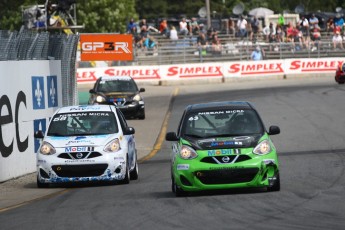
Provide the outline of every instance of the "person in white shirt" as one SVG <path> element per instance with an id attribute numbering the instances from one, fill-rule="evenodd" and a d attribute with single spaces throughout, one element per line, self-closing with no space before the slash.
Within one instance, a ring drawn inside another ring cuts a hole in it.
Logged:
<path id="1" fill-rule="evenodd" d="M 239 20 L 237 22 L 237 26 L 239 34 L 237 34 L 241 37 L 243 37 L 247 36 L 247 23 L 246 19 L 243 18 L 243 16 L 240 16 Z"/>
<path id="2" fill-rule="evenodd" d="M 186 18 L 182 18 L 182 21 L 179 22 L 180 30 L 180 34 L 183 35 L 187 35 L 189 34 L 188 25 L 186 21 Z"/>
<path id="3" fill-rule="evenodd" d="M 311 18 L 309 20 L 310 29 L 312 30 L 313 29 L 317 26 L 318 26 L 319 21 L 317 17 L 316 18 L 315 14 L 312 14 Z"/>
<path id="4" fill-rule="evenodd" d="M 178 40 L 178 35 L 175 27 L 173 26 L 172 25 L 170 32 L 170 40 Z"/>
<path id="5" fill-rule="evenodd" d="M 337 31 L 333 36 L 332 40 L 333 44 L 333 48 L 335 49 L 339 47 L 341 49 L 343 49 L 343 40 L 341 36 L 339 31 Z"/>
<path id="6" fill-rule="evenodd" d="M 263 33 L 265 37 L 267 43 L 268 42 L 270 41 L 270 37 L 273 37 L 271 36 L 276 34 L 276 30 L 273 24 L 274 23 L 271 23 L 263 29 Z"/>

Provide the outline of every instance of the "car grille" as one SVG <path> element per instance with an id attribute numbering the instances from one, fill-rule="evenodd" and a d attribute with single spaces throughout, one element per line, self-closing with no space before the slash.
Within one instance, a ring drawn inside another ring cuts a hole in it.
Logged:
<path id="1" fill-rule="evenodd" d="M 69 153 L 62 153 L 58 155 L 58 158 L 67 159 L 88 159 L 98 157 L 102 155 L 101 153 L 97 152 L 73 152 Z"/>
<path id="2" fill-rule="evenodd" d="M 248 168 L 242 169 L 238 168 L 240 169 L 225 169 L 207 170 L 203 170 L 195 172 L 195 175 L 201 182 L 202 183 L 207 185 L 224 184 L 243 183 L 252 181 L 260 169 L 256 168 Z"/>
<path id="3" fill-rule="evenodd" d="M 230 155 L 226 156 L 212 156 L 206 157 L 201 160 L 201 162 L 213 164 L 221 164 L 234 163 L 238 163 L 243 161 L 250 160 L 251 158 L 250 156 L 246 155 Z"/>
<path id="4" fill-rule="evenodd" d="M 90 165 L 56 165 L 52 166 L 53 171 L 60 177 L 87 177 L 100 176 L 104 173 L 108 166 L 107 164 L 94 164 Z"/>

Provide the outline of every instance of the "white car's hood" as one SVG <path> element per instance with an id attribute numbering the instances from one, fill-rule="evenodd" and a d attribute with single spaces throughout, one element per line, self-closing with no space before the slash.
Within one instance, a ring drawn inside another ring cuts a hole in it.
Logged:
<path id="1" fill-rule="evenodd" d="M 44 139 L 44 141 L 48 142 L 53 146 L 56 148 L 72 146 L 92 146 L 96 147 L 97 146 L 102 146 L 106 145 L 109 141 L 114 139 L 118 137 L 118 135 L 110 134 L 106 134 L 108 135 L 85 136 L 79 136 L 63 137 L 53 136 L 55 137 L 47 136 Z"/>

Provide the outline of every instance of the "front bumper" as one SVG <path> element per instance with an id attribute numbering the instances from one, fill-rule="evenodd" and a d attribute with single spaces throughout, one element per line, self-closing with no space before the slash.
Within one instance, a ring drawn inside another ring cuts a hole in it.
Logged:
<path id="1" fill-rule="evenodd" d="M 37 161 L 37 177 L 40 183 L 60 183 L 77 182 L 100 181 L 109 181 L 124 180 L 126 173 L 126 154 L 117 152 L 118 153 L 107 153 L 91 159 L 61 159 L 62 154 L 46 155 L 38 154 Z"/>
<path id="2" fill-rule="evenodd" d="M 260 187 L 269 187 L 273 185 L 279 172 L 279 168 L 276 156 L 263 158 L 259 156 L 241 163 L 218 164 L 201 163 L 201 162 L 191 164 L 190 160 L 183 160 L 181 159 L 177 160 L 173 166 L 173 175 L 176 184 L 185 191 L 194 191 L 209 190 L 222 189 Z"/>

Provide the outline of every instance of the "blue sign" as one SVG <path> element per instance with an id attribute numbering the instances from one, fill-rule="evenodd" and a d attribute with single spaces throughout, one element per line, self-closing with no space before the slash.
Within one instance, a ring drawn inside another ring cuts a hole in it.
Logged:
<path id="1" fill-rule="evenodd" d="M 58 105 L 58 89 L 57 80 L 57 76 L 48 76 L 47 79 L 47 85 L 48 103 L 48 107 L 57 107 Z"/>
<path id="2" fill-rule="evenodd" d="M 45 101 L 44 82 L 44 78 L 42 77 L 32 77 L 32 96 L 33 108 L 34 110 L 41 109 L 45 109 Z"/>
<path id="3" fill-rule="evenodd" d="M 38 120 L 34 120 L 34 133 L 35 133 L 39 130 L 41 130 L 44 134 L 46 130 L 46 119 L 36 119 Z M 34 145 L 35 153 L 37 152 L 40 146 L 40 139 L 35 138 L 34 141 Z"/>

